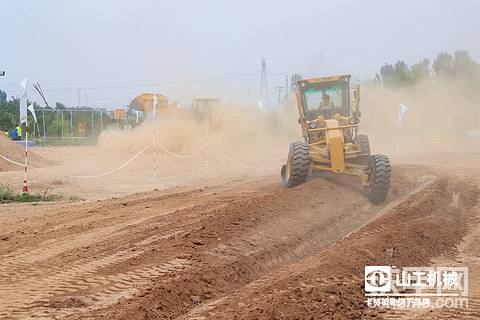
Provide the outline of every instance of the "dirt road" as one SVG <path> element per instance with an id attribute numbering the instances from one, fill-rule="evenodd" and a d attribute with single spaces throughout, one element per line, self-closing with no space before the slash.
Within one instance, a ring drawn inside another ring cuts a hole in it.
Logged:
<path id="1" fill-rule="evenodd" d="M 447 175 L 435 168 L 407 164 L 395 165 L 390 197 L 385 205 L 374 206 L 364 198 L 360 189 L 350 185 L 347 179 L 316 179 L 294 189 L 285 190 L 280 185 L 278 175 L 246 178 L 207 186 L 173 188 L 99 201 L 13 206 L 3 206 L 0 217 L 0 319 L 311 319 L 353 319 L 377 317 L 410 319 L 415 315 L 405 312 L 387 313 L 365 307 L 362 285 L 364 265 L 385 265 L 403 266 L 461 264 L 471 267 L 470 310 L 439 310 L 419 315 L 420 318 L 446 318 L 461 312 L 464 317 L 478 318 L 480 303 L 479 261 L 480 213 L 478 201 L 480 180 L 480 172 L 472 169 L 472 159 L 465 158 L 470 167 L 467 177 L 465 166 Z"/>

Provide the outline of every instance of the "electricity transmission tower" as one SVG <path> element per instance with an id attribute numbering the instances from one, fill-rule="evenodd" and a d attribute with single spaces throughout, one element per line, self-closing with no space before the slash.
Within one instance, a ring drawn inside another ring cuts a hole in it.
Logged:
<path id="1" fill-rule="evenodd" d="M 269 108 L 270 107 L 269 98 L 269 93 L 267 77 L 266 68 L 266 60 L 263 56 L 261 64 L 262 68 L 261 72 L 260 93 L 260 101 L 261 105 L 265 108 Z"/>

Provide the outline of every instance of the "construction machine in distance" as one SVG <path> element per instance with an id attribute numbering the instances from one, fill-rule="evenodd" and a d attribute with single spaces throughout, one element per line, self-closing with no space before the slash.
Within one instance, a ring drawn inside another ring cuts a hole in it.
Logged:
<path id="1" fill-rule="evenodd" d="M 207 97 L 209 98 L 196 98 L 193 100 L 192 109 L 194 115 L 196 119 L 201 121 L 205 120 L 208 121 L 212 121 L 212 117 L 214 112 L 218 111 L 220 104 L 220 98 L 213 98 Z"/>
<path id="2" fill-rule="evenodd" d="M 128 106 L 128 111 L 131 112 L 132 110 L 139 111 L 147 113 L 152 113 L 154 104 L 154 93 L 143 93 L 133 99 Z M 165 109 L 169 106 L 167 97 L 163 95 L 159 94 L 155 94 L 157 101 L 157 112 Z"/>
<path id="3" fill-rule="evenodd" d="M 337 174 L 346 174 L 358 177 L 364 187 L 364 191 L 368 199 L 373 203 L 382 203 L 386 198 L 389 190 L 391 169 L 389 158 L 384 155 L 371 155 L 369 141 L 366 135 L 358 133 L 360 118 L 360 86 L 350 87 L 350 75 L 335 76 L 306 79 L 297 81 L 296 90 L 296 97 L 299 116 L 298 121 L 302 130 L 304 141 L 290 144 L 287 163 L 282 166 L 281 175 L 283 184 L 287 187 L 293 187 L 304 183 L 310 175 L 320 172 L 331 172 Z"/>

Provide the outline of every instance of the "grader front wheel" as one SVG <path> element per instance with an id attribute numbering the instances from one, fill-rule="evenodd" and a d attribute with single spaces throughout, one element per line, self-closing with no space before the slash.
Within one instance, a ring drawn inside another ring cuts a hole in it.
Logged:
<path id="1" fill-rule="evenodd" d="M 373 203 L 378 204 L 385 201 L 389 190 L 391 169 L 390 164 L 389 158 L 383 155 L 373 155 L 368 158 L 367 168 L 365 169 L 366 173 L 369 177 L 367 185 L 365 187 L 365 193 L 368 199 Z"/>
<path id="2" fill-rule="evenodd" d="M 295 142 L 290 145 L 288 157 L 287 164 L 282 166 L 281 174 L 282 178 L 282 183 L 287 187 L 293 187 L 304 183 L 309 173 L 310 169 L 310 164 L 309 149 L 307 144 L 299 142 Z"/>
<path id="3" fill-rule="evenodd" d="M 363 134 L 360 134 L 355 137 L 353 141 L 354 143 L 355 144 L 360 146 L 360 154 L 355 160 L 354 158 L 352 162 L 359 164 L 366 164 L 371 154 L 370 146 L 368 136 Z"/>

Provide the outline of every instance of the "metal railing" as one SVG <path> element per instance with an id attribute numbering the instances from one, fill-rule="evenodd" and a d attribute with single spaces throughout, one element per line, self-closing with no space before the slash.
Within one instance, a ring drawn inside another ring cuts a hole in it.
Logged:
<path id="1" fill-rule="evenodd" d="M 79 109 L 63 110 L 43 108 L 35 109 L 37 121 L 32 131 L 34 141 L 39 144 L 94 144 L 104 128 L 115 121 L 113 118 L 113 111 L 109 111 L 96 109 Z"/>

